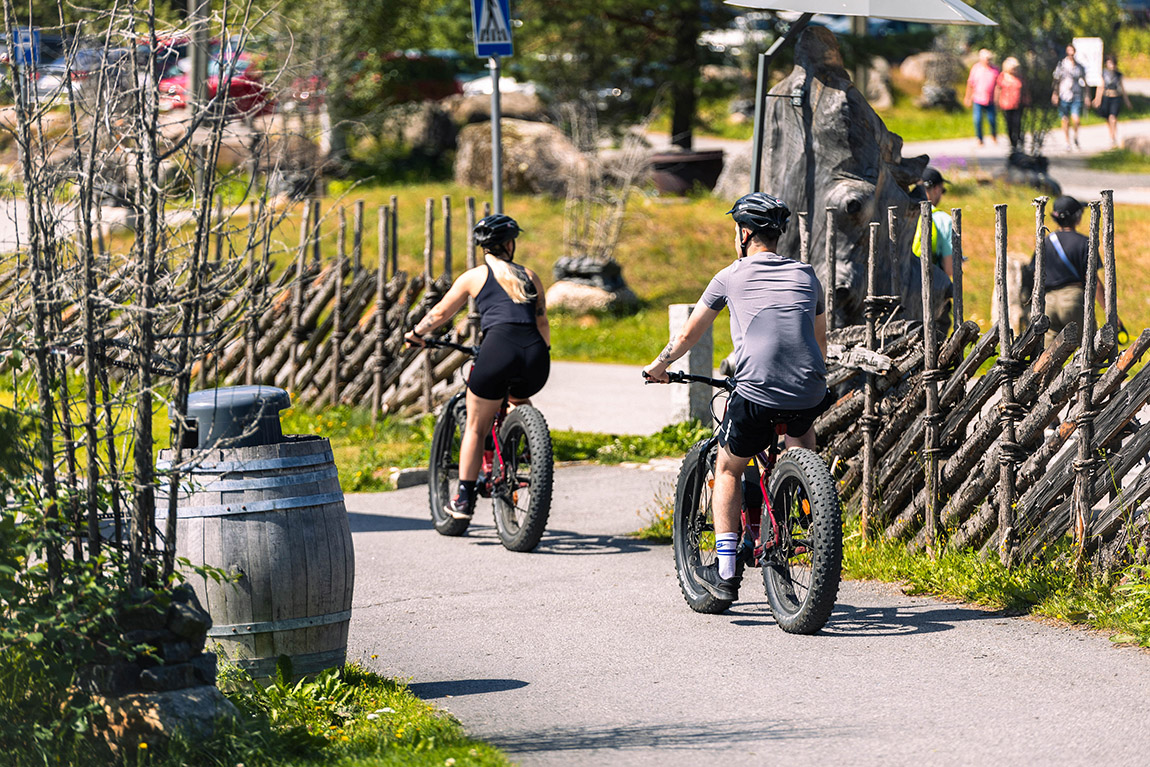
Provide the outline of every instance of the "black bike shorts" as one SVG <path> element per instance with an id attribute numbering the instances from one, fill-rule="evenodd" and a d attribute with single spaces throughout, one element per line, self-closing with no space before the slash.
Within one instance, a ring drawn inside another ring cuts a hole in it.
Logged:
<path id="1" fill-rule="evenodd" d="M 725 447 L 735 456 L 750 458 L 765 450 L 776 437 L 775 424 L 787 424 L 787 434 L 793 437 L 802 437 L 811 429 L 816 418 L 831 407 L 834 402 L 829 388 L 823 401 L 811 408 L 803 410 L 777 410 L 746 399 L 736 393 L 731 396 L 724 418 L 719 428 L 719 445 Z"/>
<path id="2" fill-rule="evenodd" d="M 515 399 L 525 399 L 539 392 L 548 380 L 550 368 L 549 350 L 536 325 L 514 324 L 498 324 L 487 330 L 468 380 L 468 389 L 478 397 L 490 400 L 501 400 L 508 394 Z"/>

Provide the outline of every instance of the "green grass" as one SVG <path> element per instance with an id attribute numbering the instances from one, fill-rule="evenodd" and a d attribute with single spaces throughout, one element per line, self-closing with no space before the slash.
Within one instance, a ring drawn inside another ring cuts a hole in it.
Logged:
<path id="1" fill-rule="evenodd" d="M 626 462 L 644 462 L 654 458 L 683 456 L 696 441 L 711 436 L 712 430 L 697 421 L 690 421 L 669 425 L 651 435 L 645 436 L 604 434 L 574 431 L 552 431 L 552 439 L 555 461 L 593 461 L 604 464 L 616 464 Z"/>
<path id="2" fill-rule="evenodd" d="M 1087 165 L 1090 169 L 1103 171 L 1133 173 L 1150 173 L 1150 157 L 1124 149 L 1118 148 L 1088 158 Z"/>

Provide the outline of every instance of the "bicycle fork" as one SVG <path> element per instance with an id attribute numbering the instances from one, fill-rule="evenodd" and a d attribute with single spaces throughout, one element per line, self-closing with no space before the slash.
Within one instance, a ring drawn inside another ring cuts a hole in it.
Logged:
<path id="1" fill-rule="evenodd" d="M 786 424 L 779 424 L 775 426 L 776 440 L 772 442 L 765 457 L 762 453 L 751 461 L 748 472 L 755 472 L 754 483 L 749 483 L 746 472 L 743 479 L 744 489 L 742 516 L 744 544 L 752 547 L 754 558 L 751 566 L 759 566 L 766 552 L 781 545 L 781 532 L 771 504 L 767 488 L 767 481 L 777 461 L 778 451 L 777 437 L 786 434 Z M 765 543 L 761 538 L 763 513 L 765 509 L 773 537 Z M 762 466 L 757 465 L 762 459 Z"/>

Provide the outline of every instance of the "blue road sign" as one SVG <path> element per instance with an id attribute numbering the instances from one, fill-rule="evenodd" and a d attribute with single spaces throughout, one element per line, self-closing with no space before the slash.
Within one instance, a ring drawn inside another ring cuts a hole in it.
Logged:
<path id="1" fill-rule="evenodd" d="M 472 0 L 472 12 L 473 30 L 476 56 L 484 58 L 494 56 L 511 56 L 513 52 L 509 0 Z"/>
<path id="2" fill-rule="evenodd" d="M 31 66 L 40 64 L 40 30 L 24 27 L 19 27 L 14 30 L 13 46 L 16 60 L 23 66 Z"/>

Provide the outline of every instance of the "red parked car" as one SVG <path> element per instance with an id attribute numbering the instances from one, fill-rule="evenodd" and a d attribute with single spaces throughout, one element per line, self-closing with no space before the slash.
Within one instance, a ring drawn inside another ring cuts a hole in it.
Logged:
<path id="1" fill-rule="evenodd" d="M 252 57 L 246 53 L 232 54 L 222 61 L 217 54 L 212 57 L 208 65 L 206 95 L 210 99 L 215 98 L 219 89 L 222 69 L 224 81 L 228 83 L 228 113 L 237 116 L 249 116 L 267 113 L 273 109 L 274 104 L 263 81 L 262 73 Z M 160 108 L 166 110 L 186 108 L 190 59 L 185 57 L 169 67 L 159 82 Z"/>

